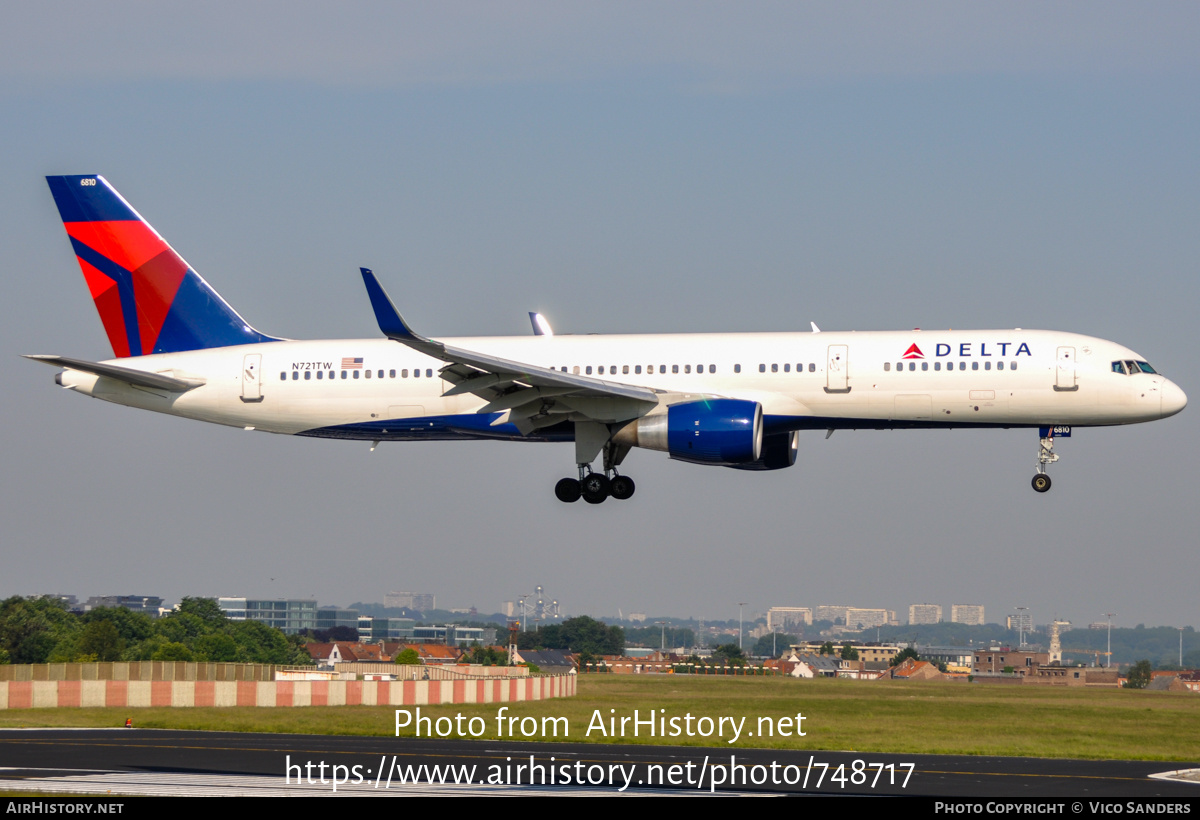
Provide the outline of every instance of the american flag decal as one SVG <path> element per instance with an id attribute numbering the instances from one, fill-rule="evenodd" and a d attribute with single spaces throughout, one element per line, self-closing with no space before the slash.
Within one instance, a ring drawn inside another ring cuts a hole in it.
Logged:
<path id="1" fill-rule="evenodd" d="M 364 359 L 361 357 L 344 357 L 341 361 L 341 369 L 362 369 Z"/>

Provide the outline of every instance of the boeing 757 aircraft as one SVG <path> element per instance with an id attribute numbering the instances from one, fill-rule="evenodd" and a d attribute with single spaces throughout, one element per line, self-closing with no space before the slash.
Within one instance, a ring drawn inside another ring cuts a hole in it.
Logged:
<path id="1" fill-rule="evenodd" d="M 295 341 L 255 331 L 101 176 L 48 176 L 49 185 L 116 358 L 99 362 L 47 354 L 28 357 L 63 369 L 55 380 L 66 389 L 111 402 L 203 421 L 282 434 L 367 441 L 492 439 L 574 442 L 577 475 L 559 480 L 554 492 L 563 502 L 629 499 L 635 482 L 617 470 L 632 447 L 663 451 L 677 461 L 747 470 L 776 470 L 796 463 L 799 431 L 865 428 L 1041 428 L 1033 489 L 1045 493 L 1052 485 L 1045 467 L 1058 459 L 1053 442 L 1076 427 L 1127 424 L 1162 419 L 1183 410 L 1187 396 L 1136 352 L 1104 339 L 1046 330 L 905 331 L 762 333 L 555 336 L 538 316 L 532 336 L 431 339 L 419 334 L 403 319 L 370 269 L 361 272 L 383 339 Z"/>

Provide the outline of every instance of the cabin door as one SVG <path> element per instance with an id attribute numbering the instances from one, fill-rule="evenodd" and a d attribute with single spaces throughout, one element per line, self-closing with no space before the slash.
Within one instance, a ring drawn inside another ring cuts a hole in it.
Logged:
<path id="1" fill-rule="evenodd" d="M 848 382 L 848 345 L 830 345 L 827 349 L 827 384 L 824 390 L 828 393 L 847 393 L 851 391 Z"/>
<path id="2" fill-rule="evenodd" d="M 1054 389 L 1058 391 L 1075 391 L 1078 387 L 1076 380 L 1076 356 L 1074 347 L 1058 347 L 1057 352 L 1056 383 Z"/>
<path id="3" fill-rule="evenodd" d="M 246 402 L 261 402 L 263 398 L 261 391 L 261 354 L 248 354 L 244 356 L 242 376 L 242 388 L 241 401 Z"/>

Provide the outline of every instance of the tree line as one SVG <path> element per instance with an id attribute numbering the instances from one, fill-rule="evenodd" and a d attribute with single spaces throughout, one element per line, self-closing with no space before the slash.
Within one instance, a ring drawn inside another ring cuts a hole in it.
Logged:
<path id="1" fill-rule="evenodd" d="M 61 600 L 46 597 L 30 598 L 15 596 L 0 602 L 0 663 L 24 664 L 111 661 L 179 661 L 255 663 L 289 665 L 309 665 L 313 663 L 298 636 L 288 636 L 280 630 L 255 621 L 233 621 L 228 618 L 212 598 L 184 598 L 178 610 L 158 619 L 122 608 L 97 608 L 82 614 L 71 613 Z"/>

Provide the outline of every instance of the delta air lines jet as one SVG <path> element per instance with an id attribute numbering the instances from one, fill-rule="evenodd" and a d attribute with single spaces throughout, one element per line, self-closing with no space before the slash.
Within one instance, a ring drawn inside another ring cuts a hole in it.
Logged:
<path id="1" fill-rule="evenodd" d="M 800 430 L 927 428 L 1040 428 L 1034 488 L 1039 494 L 1051 488 L 1046 466 L 1058 459 L 1053 442 L 1077 427 L 1147 422 L 1181 412 L 1186 394 L 1133 351 L 1114 342 L 1070 333 L 1039 330 L 854 332 L 755 333 L 555 336 L 538 316 L 532 336 L 431 339 L 417 333 L 401 316 L 370 269 L 361 272 L 383 339 L 298 341 L 267 335 L 253 328 L 99 175 L 47 177 L 66 230 L 116 358 L 98 362 L 47 354 L 28 357 L 63 369 L 55 380 L 66 389 L 111 402 L 203 421 L 282 434 L 367 441 L 491 439 L 574 442 L 577 475 L 559 481 L 554 492 L 563 502 L 629 499 L 635 482 L 617 470 L 632 447 L 663 451 L 677 461 L 747 470 L 775 470 L 795 464 Z"/>

